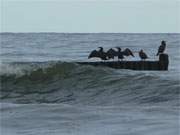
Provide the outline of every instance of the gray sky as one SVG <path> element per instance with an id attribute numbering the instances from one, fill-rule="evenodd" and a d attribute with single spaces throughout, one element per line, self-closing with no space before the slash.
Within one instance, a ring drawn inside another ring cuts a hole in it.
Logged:
<path id="1" fill-rule="evenodd" d="M 142 33 L 154 33 L 158 32 L 162 33 L 167 32 L 173 33 L 180 32 L 180 0 L 1 0 L 1 10 L 0 14 L 1 16 L 1 20 L 0 24 L 2 32 L 78 32 L 82 33 L 105 32 L 111 32 Z"/>

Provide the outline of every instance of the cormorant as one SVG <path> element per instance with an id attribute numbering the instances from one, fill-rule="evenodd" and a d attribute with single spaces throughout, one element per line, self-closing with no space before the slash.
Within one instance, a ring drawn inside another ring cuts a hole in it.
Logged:
<path id="1" fill-rule="evenodd" d="M 123 51 L 123 55 L 125 56 L 129 56 L 132 55 L 130 56 L 135 57 L 131 50 L 128 48 L 127 48 Z"/>
<path id="2" fill-rule="evenodd" d="M 106 53 L 107 57 L 110 59 L 115 59 L 113 58 L 117 56 L 117 52 L 112 48 L 110 48 Z"/>
<path id="3" fill-rule="evenodd" d="M 142 48 L 139 53 L 139 57 L 142 59 L 140 60 L 144 60 L 148 58 L 147 54 L 144 52 L 143 52 Z"/>
<path id="4" fill-rule="evenodd" d="M 91 57 L 96 57 L 102 59 L 103 60 L 107 60 L 106 54 L 103 50 L 103 47 L 98 47 L 101 49 L 99 51 L 95 50 L 92 51 L 88 57 L 88 59 L 93 58 Z"/>
<path id="5" fill-rule="evenodd" d="M 164 41 L 162 41 L 160 47 L 159 45 L 158 51 L 156 55 L 157 57 L 161 52 L 162 54 L 165 50 L 166 46 L 166 42 Z"/>
<path id="6" fill-rule="evenodd" d="M 124 59 L 123 52 L 122 52 L 120 47 L 117 47 L 118 51 L 117 53 L 118 59 L 119 61 L 119 59 L 123 60 Z"/>

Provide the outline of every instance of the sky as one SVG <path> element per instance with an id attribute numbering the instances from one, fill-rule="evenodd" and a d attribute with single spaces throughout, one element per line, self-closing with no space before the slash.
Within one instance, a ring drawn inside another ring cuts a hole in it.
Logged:
<path id="1" fill-rule="evenodd" d="M 108 33 L 180 33 L 180 0 L 0 0 L 0 17 L 1 19 L 0 24 L 0 28 L 1 32 L 50 32 L 85 33 L 99 33 L 103 32 Z"/>

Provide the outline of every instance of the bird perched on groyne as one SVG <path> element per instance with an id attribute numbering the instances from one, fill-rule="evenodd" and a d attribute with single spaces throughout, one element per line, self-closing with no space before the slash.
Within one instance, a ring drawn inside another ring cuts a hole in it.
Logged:
<path id="1" fill-rule="evenodd" d="M 125 48 L 127 49 L 123 50 L 123 55 L 126 56 L 130 56 L 135 57 L 131 50 L 129 48 Z"/>
<path id="2" fill-rule="evenodd" d="M 103 49 L 103 47 L 97 47 L 101 49 L 97 51 L 98 50 L 93 50 L 88 57 L 88 59 L 95 57 L 99 58 L 103 60 L 107 60 L 107 56 Z"/>
<path id="3" fill-rule="evenodd" d="M 118 58 L 118 60 L 121 59 L 121 62 L 124 58 L 123 52 L 122 52 L 120 47 L 116 47 L 118 50 L 117 54 Z"/>
<path id="4" fill-rule="evenodd" d="M 161 53 L 163 53 L 165 51 L 166 47 L 166 42 L 164 41 L 162 41 L 160 47 L 159 45 L 158 51 L 156 55 L 157 56 Z"/>
<path id="5" fill-rule="evenodd" d="M 141 49 L 139 52 L 139 57 L 142 59 L 140 60 L 144 60 L 148 58 L 147 54 Z"/>
<path id="6" fill-rule="evenodd" d="M 106 53 L 106 54 L 109 60 L 110 59 L 115 59 L 113 58 L 117 56 L 117 51 L 116 51 L 112 48 L 110 48 Z"/>

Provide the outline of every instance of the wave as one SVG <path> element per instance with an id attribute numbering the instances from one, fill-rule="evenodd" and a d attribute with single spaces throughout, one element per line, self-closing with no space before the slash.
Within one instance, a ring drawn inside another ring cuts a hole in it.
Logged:
<path id="1" fill-rule="evenodd" d="M 180 86 L 178 80 L 167 80 L 163 79 L 156 73 L 139 72 L 135 71 L 127 70 L 117 70 L 109 68 L 103 67 L 96 67 L 81 65 L 74 63 L 51 61 L 53 62 L 21 62 L 17 63 L 1 64 L 1 88 L 0 99 L 2 102 L 25 103 L 58 103 L 81 104 L 93 104 L 97 105 L 120 104 L 127 104 L 132 103 L 136 104 L 163 103 L 172 103 L 177 105 L 179 100 L 179 92 Z"/>

